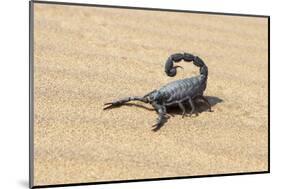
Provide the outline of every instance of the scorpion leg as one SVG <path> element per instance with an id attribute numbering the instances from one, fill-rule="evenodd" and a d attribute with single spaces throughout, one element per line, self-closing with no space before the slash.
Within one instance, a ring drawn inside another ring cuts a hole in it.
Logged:
<path id="1" fill-rule="evenodd" d="M 180 107 L 183 112 L 182 115 L 182 117 L 183 119 L 186 113 L 186 110 L 182 103 L 180 102 L 178 102 L 179 107 Z"/>
<path id="2" fill-rule="evenodd" d="M 167 110 L 165 105 L 162 106 L 162 107 L 165 114 L 164 113 L 165 118 L 169 119 L 169 118 L 172 116 L 168 115 Z"/>
<path id="3" fill-rule="evenodd" d="M 182 111 L 183 111 L 182 116 L 183 119 L 186 113 L 186 110 L 183 104 L 182 103 L 188 99 L 190 99 L 190 97 L 188 96 L 184 98 L 179 101 L 177 101 L 165 104 L 168 106 L 175 104 L 178 104 Z"/>
<path id="4" fill-rule="evenodd" d="M 152 103 L 152 105 L 156 110 L 158 114 L 157 123 L 152 126 L 152 127 L 156 127 L 153 129 L 151 130 L 153 131 L 158 131 L 163 125 L 165 123 L 166 117 L 165 118 L 166 112 L 166 107 L 164 105 L 160 105 L 155 103 Z"/>
<path id="5" fill-rule="evenodd" d="M 120 106 L 130 101 L 139 101 L 143 102 L 148 103 L 148 102 L 147 98 L 143 97 L 134 96 L 132 97 L 128 97 L 117 100 L 107 103 L 103 104 L 105 105 L 109 105 L 106 107 L 104 107 L 104 111 L 105 110 L 109 108 Z"/>
<path id="6" fill-rule="evenodd" d="M 193 112 L 194 114 L 195 108 L 194 104 L 191 97 L 190 99 L 189 97 L 189 104 L 191 105 L 191 109 L 192 107 L 190 114 L 189 112 L 189 116 L 192 116 Z M 197 111 L 196 113 L 196 117 L 198 115 Z"/>

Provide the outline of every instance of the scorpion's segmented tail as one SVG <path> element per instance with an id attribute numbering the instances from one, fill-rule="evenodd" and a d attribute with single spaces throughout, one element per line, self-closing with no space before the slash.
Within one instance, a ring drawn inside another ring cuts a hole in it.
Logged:
<path id="1" fill-rule="evenodd" d="M 165 71 L 167 75 L 171 77 L 175 76 L 177 72 L 176 68 L 181 67 L 179 66 L 174 66 L 173 63 L 175 62 L 179 62 L 182 60 L 189 62 L 193 61 L 193 64 L 199 67 L 200 67 L 200 75 L 204 76 L 206 80 L 208 76 L 208 68 L 205 64 L 203 60 L 197 56 L 191 55 L 193 54 L 185 53 L 174 53 L 176 54 L 172 54 L 167 60 L 165 66 Z"/>

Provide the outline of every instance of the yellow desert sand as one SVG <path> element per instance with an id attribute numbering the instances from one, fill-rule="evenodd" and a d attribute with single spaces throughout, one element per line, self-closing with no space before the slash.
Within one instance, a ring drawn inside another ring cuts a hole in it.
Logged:
<path id="1" fill-rule="evenodd" d="M 267 171 L 268 166 L 268 18 L 245 17 L 203 14 L 153 11 L 41 4 L 35 3 L 34 93 L 34 185 L 44 185 L 137 179 L 231 173 Z M 205 94 L 212 105 L 213 112 L 208 112 L 203 104 L 197 104 L 198 109 L 204 110 L 197 116 L 182 118 L 180 111 L 171 112 L 175 115 L 169 119 L 159 131 L 151 132 L 152 125 L 156 123 L 157 114 L 149 104 L 134 102 L 129 105 L 104 111 L 104 103 L 124 97 L 135 95 L 141 96 L 169 82 L 199 74 L 199 68 L 190 63 L 184 62 L 178 63 L 185 69 L 178 69 L 177 77 L 167 77 L 164 72 L 164 64 L 169 55 L 179 52 L 187 52 L 202 57 L 209 69 L 208 85 Z"/>

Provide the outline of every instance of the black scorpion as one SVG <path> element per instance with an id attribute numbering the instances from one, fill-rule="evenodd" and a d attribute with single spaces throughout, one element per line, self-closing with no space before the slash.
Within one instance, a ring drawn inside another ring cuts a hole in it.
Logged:
<path id="1" fill-rule="evenodd" d="M 158 114 L 157 123 L 152 127 L 156 127 L 152 131 L 157 131 L 164 123 L 167 117 L 166 107 L 178 105 L 182 111 L 182 117 L 184 117 L 186 113 L 185 104 L 189 103 L 191 107 L 190 116 L 194 113 L 198 115 L 195 111 L 194 100 L 201 100 L 207 104 L 210 112 L 211 110 L 211 106 L 207 99 L 203 95 L 207 85 L 208 73 L 208 69 L 202 59 L 197 56 L 187 53 L 177 53 L 171 55 L 167 60 L 165 66 L 165 71 L 168 76 L 173 77 L 177 74 L 177 68 L 183 68 L 180 66 L 174 66 L 174 62 L 176 63 L 182 60 L 189 62 L 193 62 L 193 64 L 200 68 L 200 75 L 171 82 L 161 87 L 160 89 L 150 92 L 142 97 L 138 96 L 133 96 L 124 98 L 107 103 L 103 105 L 109 105 L 103 109 L 106 109 L 119 106 L 130 101 L 140 101 L 146 103 L 150 103 Z"/>

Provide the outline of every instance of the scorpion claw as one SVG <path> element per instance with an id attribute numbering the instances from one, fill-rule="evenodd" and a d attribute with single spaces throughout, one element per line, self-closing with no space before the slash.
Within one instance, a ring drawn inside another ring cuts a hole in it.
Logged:
<path id="1" fill-rule="evenodd" d="M 159 130 L 159 128 L 157 127 L 151 130 L 154 132 L 155 132 Z"/>
<path id="2" fill-rule="evenodd" d="M 159 128 L 161 124 L 159 123 L 157 123 L 151 126 L 155 128 L 152 130 Z"/>
<path id="3" fill-rule="evenodd" d="M 157 131 L 161 128 L 164 123 L 164 122 L 161 118 L 159 119 L 158 117 L 157 122 L 157 123 L 151 126 L 153 127 L 152 131 L 156 132 Z"/>
<path id="4" fill-rule="evenodd" d="M 160 129 L 161 125 L 162 124 L 157 123 L 152 126 L 153 127 L 152 131 L 156 132 L 157 131 Z"/>
<path id="5" fill-rule="evenodd" d="M 152 127 L 158 127 L 159 126 L 159 122 L 155 123 L 157 124 L 152 125 Z"/>
<path id="6" fill-rule="evenodd" d="M 119 103 L 111 102 L 107 103 L 103 103 L 105 104 L 103 105 L 107 107 L 105 107 L 102 109 L 105 110 L 113 107 L 116 106 L 121 105 Z M 105 105 L 109 105 L 107 106 Z"/>
<path id="7" fill-rule="evenodd" d="M 112 107 L 112 105 L 105 107 L 102 109 L 104 110 L 108 109 Z"/>

